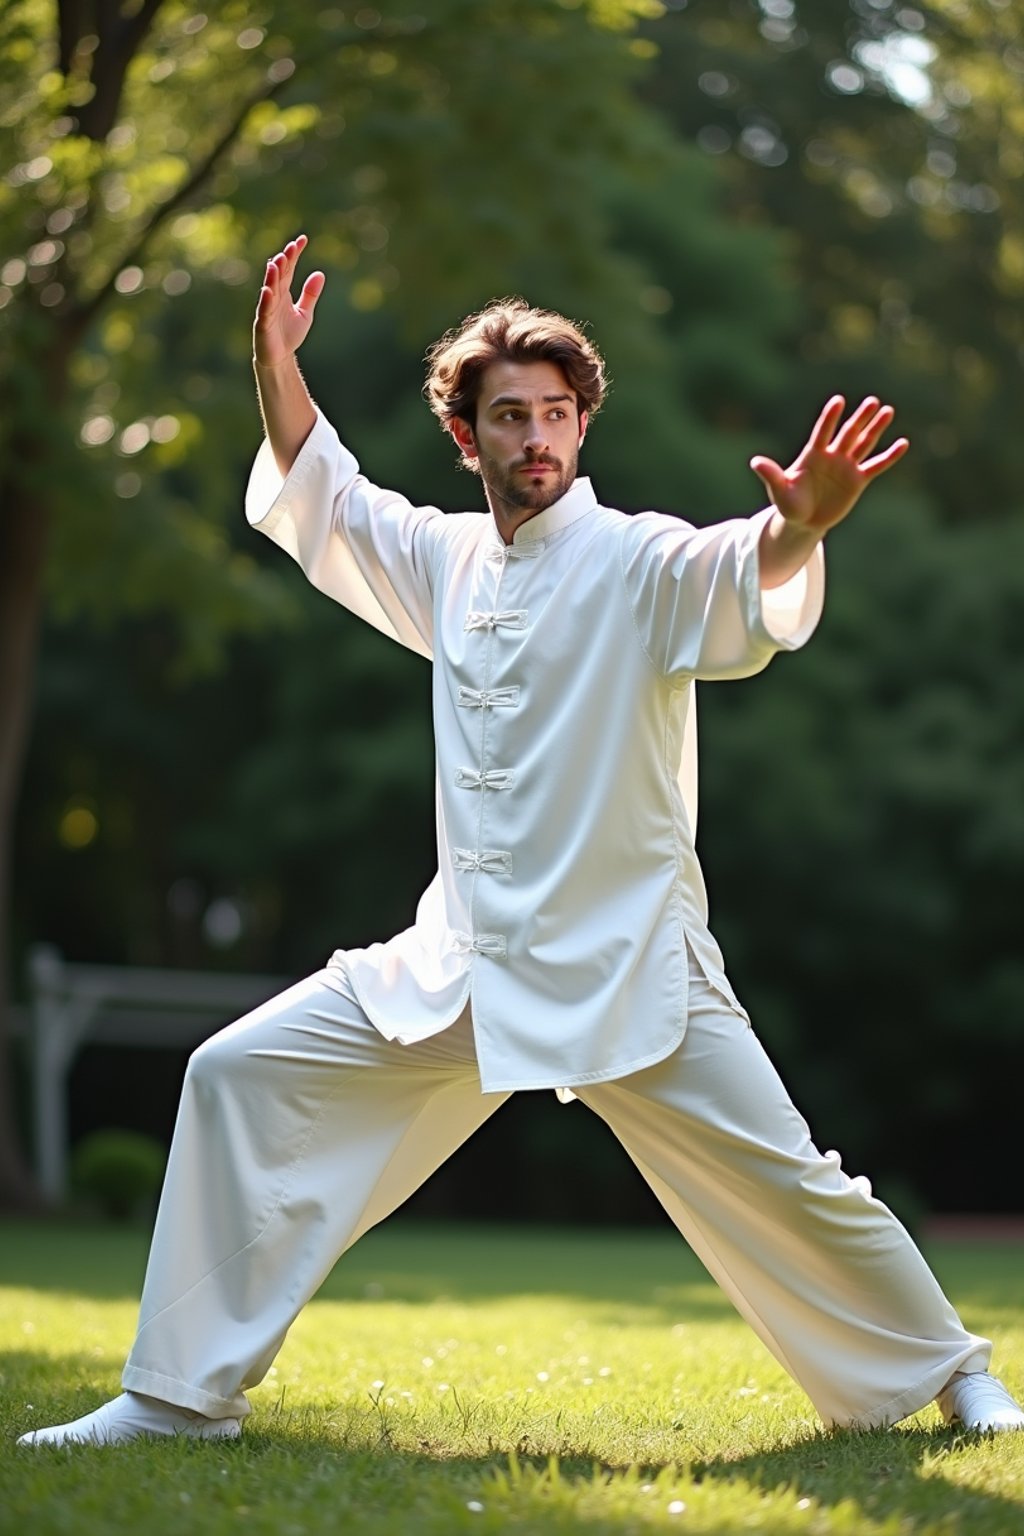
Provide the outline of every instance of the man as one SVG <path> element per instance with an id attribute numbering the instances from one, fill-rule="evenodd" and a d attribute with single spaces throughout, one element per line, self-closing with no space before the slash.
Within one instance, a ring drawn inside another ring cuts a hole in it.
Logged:
<path id="1" fill-rule="evenodd" d="M 492 305 L 432 348 L 426 394 L 468 465 L 481 473 L 490 513 L 449 517 L 370 484 L 312 403 L 295 362 L 325 280 L 313 273 L 293 305 L 290 289 L 304 236 L 269 262 L 254 327 L 255 366 L 267 435 L 249 483 L 248 517 L 295 558 L 313 582 L 391 637 L 433 659 L 440 871 L 420 902 L 414 927 L 386 943 L 336 953 L 327 968 L 206 1042 L 189 1065 L 123 1395 L 80 1420 L 23 1437 L 31 1443 L 120 1441 L 140 1434 L 237 1435 L 247 1388 L 264 1377 L 296 1314 L 349 1245 L 403 1201 L 516 1088 L 554 1088 L 574 1095 L 608 1121 L 694 1250 L 828 1423 L 862 1428 L 893 1423 L 937 1398 L 947 1420 L 989 1430 L 1024 1426 L 1024 1414 L 987 1370 L 990 1344 L 966 1332 L 904 1229 L 864 1185 L 816 1150 L 732 991 L 711 932 L 694 848 L 693 679 L 747 676 L 809 638 L 822 607 L 822 538 L 908 447 L 904 439 L 875 452 L 894 412 L 870 397 L 844 420 L 844 401 L 832 399 L 791 467 L 753 460 L 773 504 L 757 515 L 701 530 L 655 513 L 630 518 L 602 506 L 576 470 L 579 448 L 605 390 L 601 357 L 570 321 L 516 301 Z"/>

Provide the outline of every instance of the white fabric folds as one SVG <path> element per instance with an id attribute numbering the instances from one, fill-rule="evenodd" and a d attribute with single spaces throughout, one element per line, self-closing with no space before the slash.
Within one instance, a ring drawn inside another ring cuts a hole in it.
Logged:
<path id="1" fill-rule="evenodd" d="M 760 671 L 776 651 L 801 646 L 817 624 L 824 592 L 820 551 L 788 586 L 764 595 L 759 588 L 758 541 L 771 511 L 701 529 L 656 512 L 631 517 L 600 505 L 586 478 L 522 526 L 506 548 L 487 513 L 446 514 L 370 484 L 324 417 L 320 417 L 283 483 L 266 444 L 256 458 L 247 495 L 248 520 L 292 555 L 315 585 L 394 640 L 434 660 L 433 702 L 437 753 L 439 872 L 419 903 L 414 927 L 382 943 L 334 956 L 369 1018 L 385 1037 L 406 1042 L 427 1038 L 456 1020 L 470 996 L 483 1091 L 584 1085 L 620 1077 L 662 1060 L 682 1039 L 687 1016 L 687 939 L 708 978 L 737 1007 L 707 920 L 705 889 L 693 845 L 696 809 L 695 679 L 734 679 Z"/>

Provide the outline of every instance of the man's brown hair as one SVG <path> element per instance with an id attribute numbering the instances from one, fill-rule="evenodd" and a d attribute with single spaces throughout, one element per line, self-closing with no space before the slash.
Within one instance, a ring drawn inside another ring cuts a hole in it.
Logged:
<path id="1" fill-rule="evenodd" d="M 467 317 L 461 325 L 447 332 L 427 353 L 428 372 L 423 394 L 445 428 L 449 430 L 454 419 L 459 417 L 475 428 L 481 380 L 487 367 L 498 360 L 525 363 L 545 361 L 559 366 L 576 396 L 578 413 L 596 414 L 605 396 L 606 380 L 603 359 L 581 329 L 557 312 L 534 308 L 518 297 L 493 301 L 482 310 Z"/>

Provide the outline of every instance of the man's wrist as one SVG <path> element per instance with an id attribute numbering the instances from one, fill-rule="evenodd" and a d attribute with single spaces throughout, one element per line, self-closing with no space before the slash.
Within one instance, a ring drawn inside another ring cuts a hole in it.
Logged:
<path id="1" fill-rule="evenodd" d="M 784 518 L 775 507 L 772 516 L 765 525 L 760 544 L 761 587 L 767 590 L 784 584 L 806 564 L 821 541 L 821 534 Z"/>
<path id="2" fill-rule="evenodd" d="M 794 550 L 805 547 L 810 551 L 820 540 L 822 536 L 820 530 L 812 528 L 807 525 L 786 517 L 775 507 L 769 526 L 769 536 L 774 543 L 789 550 Z"/>
<path id="3" fill-rule="evenodd" d="M 252 358 L 254 369 L 261 373 L 274 374 L 290 365 L 296 365 L 296 354 L 293 352 L 275 361 L 261 359 L 254 352 Z"/>

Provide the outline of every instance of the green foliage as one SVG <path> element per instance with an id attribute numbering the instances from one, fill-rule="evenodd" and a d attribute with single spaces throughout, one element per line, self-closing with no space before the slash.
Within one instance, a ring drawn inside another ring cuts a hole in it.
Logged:
<path id="1" fill-rule="evenodd" d="M 151 1137 L 123 1130 L 112 1129 L 92 1133 L 77 1144 L 72 1154 L 71 1171 L 72 1186 L 77 1194 L 94 1203 L 107 1216 L 116 1220 L 128 1220 L 144 1209 L 151 1209 L 158 1193 L 163 1177 L 166 1155 L 164 1147 Z"/>
<path id="2" fill-rule="evenodd" d="M 330 277 L 302 363 L 315 394 L 375 478 L 442 506 L 481 505 L 479 481 L 455 469 L 453 450 L 419 399 L 423 351 L 446 324 L 505 288 L 589 319 L 619 384 L 588 445 L 588 462 L 606 499 L 710 515 L 749 495 L 747 423 L 784 377 L 775 342 L 788 302 L 777 273 L 778 242 L 734 229 L 719 216 L 715 175 L 627 94 L 637 67 L 624 32 L 589 25 L 587 11 L 543 4 L 519 9 L 452 6 L 436 23 L 460 39 L 457 71 L 440 38 L 379 80 L 359 110 L 308 74 L 324 114 L 344 112 L 344 131 L 293 145 L 287 175 L 240 182 L 230 208 L 242 234 L 234 265 L 203 271 L 191 252 L 206 226 L 170 221 L 154 249 L 176 239 L 173 271 L 193 279 L 163 286 L 159 261 L 138 291 L 117 296 L 79 364 L 92 392 L 85 416 L 109 441 L 71 444 L 70 456 L 138 489 L 130 498 L 108 494 L 86 513 L 79 496 L 56 529 L 51 566 L 51 625 L 40 680 L 40 715 L 21 827 L 19 937 L 47 931 L 73 952 L 154 963 L 233 963 L 263 970 L 308 969 L 338 944 L 382 937 L 407 923 L 433 863 L 432 758 L 426 669 L 308 589 L 299 572 L 242 525 L 238 510 L 247 463 L 259 437 L 246 353 L 260 218 L 287 234 L 308 198 L 314 259 Z M 251 634 L 258 614 L 291 624 L 285 638 L 231 647 L 223 681 L 183 684 L 181 641 L 193 668 L 216 657 L 225 626 Z M 216 896 L 236 899 L 246 914 L 243 940 L 222 956 L 203 942 L 198 919 Z M 354 266 L 339 240 L 349 199 L 376 231 Z M 72 849 L 60 829 L 77 804 L 93 808 L 100 832 Z M 168 895 L 182 879 L 203 893 L 191 925 L 171 916 Z M 125 457 L 125 400 L 152 400 L 136 438 L 145 445 Z M 488 176 L 458 145 L 486 145 Z M 151 437 L 165 415 L 181 425 L 165 443 Z M 704 339 L 692 352 L 677 343 L 692 332 Z M 260 597 L 246 621 L 245 595 Z"/>
<path id="3" fill-rule="evenodd" d="M 519 265 L 542 244 L 582 300 L 601 278 L 607 236 L 597 186 L 601 170 L 639 157 L 649 129 L 631 93 L 634 22 L 657 11 L 647 0 L 491 5 L 445 0 L 425 14 L 401 0 L 383 10 L 217 3 L 201 13 L 177 0 L 152 0 L 129 16 L 102 15 L 89 33 L 76 7 L 16 0 L 0 15 L 0 85 L 7 87 L 0 125 L 9 172 L 0 185 L 0 433 L 0 464 L 16 498 L 37 483 L 56 518 L 49 581 L 57 613 L 102 619 L 158 610 L 174 615 L 190 663 L 211 666 L 222 635 L 288 617 L 279 580 L 232 547 L 222 531 L 237 502 L 238 444 L 257 439 L 247 363 L 249 324 L 263 259 L 303 224 L 315 235 L 315 252 L 358 315 L 389 304 L 407 325 L 439 330 L 475 297 L 516 285 Z M 27 462 L 25 438 L 45 442 L 42 475 Z"/>
<path id="4" fill-rule="evenodd" d="M 745 466 L 752 450 L 790 456 L 824 397 L 837 388 L 894 397 L 914 452 L 831 544 L 827 618 L 809 650 L 747 684 L 703 691 L 702 853 L 730 969 L 822 1142 L 839 1144 L 855 1169 L 899 1179 L 925 1207 L 1014 1205 L 1017 1022 L 1024 999 L 1016 916 L 1022 907 L 1020 490 L 1024 450 L 1018 419 L 1023 234 L 1019 6 L 932 0 L 919 4 L 691 0 L 661 9 L 638 0 L 455 0 L 362 7 L 151 4 L 112 124 L 101 133 L 100 49 L 83 36 L 60 63 L 53 5 L 17 0 L 0 10 L 0 130 L 8 172 L 0 190 L 0 479 L 43 496 L 55 517 L 38 725 L 18 837 L 17 945 L 45 936 L 81 958 L 305 971 L 336 946 L 384 936 L 406 923 L 433 864 L 428 670 L 307 590 L 298 572 L 237 524 L 241 484 L 258 432 L 248 374 L 248 327 L 262 255 L 302 226 L 330 280 L 303 363 L 315 393 L 375 478 L 445 507 L 482 504 L 418 397 L 423 350 L 446 325 L 497 292 L 514 290 L 591 322 L 614 385 L 583 462 L 605 500 L 705 518 L 748 511 L 761 494 Z M 217 950 L 201 920 L 218 897 L 235 901 L 244 918 L 238 943 Z M 956 1135 L 989 1150 L 984 1181 L 966 1159 L 935 1157 Z M 27 460 L 10 446 L 30 426 L 46 450 Z M 910 46 L 910 74 L 890 66 Z"/>
<path id="5" fill-rule="evenodd" d="M 791 342 L 801 364 L 793 395 L 779 402 L 778 419 L 815 410 L 822 396 L 837 390 L 882 392 L 901 408 L 901 428 L 919 448 L 907 467 L 948 518 L 973 518 L 980 498 L 991 513 L 1012 514 L 1020 508 L 1024 444 L 1015 422 L 1024 339 L 1024 159 L 1021 152 L 1024 70 L 1019 4 L 935 0 L 901 8 L 888 0 L 809 0 L 768 6 L 757 0 L 691 0 L 645 30 L 659 51 L 649 95 L 685 139 L 695 141 L 724 176 L 737 220 L 785 231 L 802 313 Z"/>
<path id="6" fill-rule="evenodd" d="M 1017 919 L 1024 904 L 1024 822 L 1019 753 L 1024 717 L 1019 678 L 1024 667 L 1024 524 L 981 522 L 948 530 L 931 511 L 886 487 L 830 544 L 830 594 L 820 632 L 800 658 L 778 660 L 763 678 L 702 693 L 703 760 L 702 841 L 716 927 L 735 979 L 820 1138 L 841 1148 L 859 1172 L 901 1174 L 931 1209 L 1016 1209 L 1017 1191 L 997 1175 L 1001 1160 L 1015 1157 L 1015 1079 L 1024 984 Z M 936 1148 L 953 1143 L 984 1148 L 985 1176 L 974 1159 L 936 1159 Z"/>
<path id="7" fill-rule="evenodd" d="M 119 8 L 15 0 L 0 11 L 0 133 L 6 174 L 0 184 L 0 479 L 6 536 L 47 529 L 46 597 L 66 650 L 42 689 L 71 707 L 40 726 L 20 833 L 16 944 L 71 922 L 68 951 L 145 960 L 211 958 L 170 914 L 175 890 L 213 887 L 243 906 L 256 966 L 265 970 L 272 951 L 318 957 L 341 921 L 396 926 L 412 901 L 392 879 L 390 904 L 375 908 L 360 883 L 386 884 L 385 854 L 407 876 L 408 849 L 396 828 L 365 854 L 370 812 L 379 815 L 430 754 L 422 729 L 397 702 L 402 659 L 373 660 L 365 638 L 367 662 L 346 675 L 337 650 L 331 668 L 347 698 L 371 691 L 394 701 L 386 735 L 376 712 L 358 735 L 338 717 L 328 752 L 320 749 L 325 695 L 291 687 L 284 646 L 244 658 L 256 699 L 241 708 L 233 676 L 216 702 L 200 688 L 196 713 L 183 704 L 183 684 L 224 664 L 227 640 L 302 625 L 308 595 L 237 526 L 242 477 L 259 436 L 248 364 L 250 319 L 264 258 L 304 226 L 332 285 L 317 332 L 329 398 L 348 390 L 362 409 L 372 376 L 387 377 L 473 303 L 520 286 L 604 321 L 616 368 L 642 372 L 661 446 L 671 445 L 680 417 L 666 407 L 673 371 L 645 296 L 653 285 L 642 254 L 617 237 L 605 185 L 660 168 L 682 188 L 692 179 L 704 212 L 714 220 L 713 190 L 633 91 L 647 48 L 635 27 L 661 9 L 650 0 L 517 0 L 517 4 L 438 0 L 426 13 L 410 0 L 382 7 L 276 6 L 221 0 L 201 11 L 175 0 Z M 32 641 L 38 558 L 10 559 L 0 546 L 0 611 L 18 616 L 10 652 L 27 658 L 0 686 L 0 741 L 15 744 L 0 765 L 0 842 L 6 847 Z M 384 478 L 401 450 L 401 478 L 422 498 L 436 464 L 452 475 L 437 436 L 421 459 L 428 419 L 404 440 L 404 410 L 385 391 L 373 420 Z M 270 733 L 287 726 L 305 753 L 270 738 L 240 785 L 209 770 L 218 752 L 246 752 L 258 717 Z M 41 907 L 29 893 L 38 865 L 74 848 L 75 876 Z M 627 416 L 622 472 L 645 455 Z M 309 635 L 294 650 L 329 686 Z M 700 465 L 700 500 L 713 493 L 714 451 Z M 208 753 L 199 761 L 187 733 L 200 721 Z M 268 829 L 259 870 L 254 825 Z M 332 850 L 309 875 L 311 847 Z M 0 924 L 5 920 L 6 870 L 0 870 Z"/>

